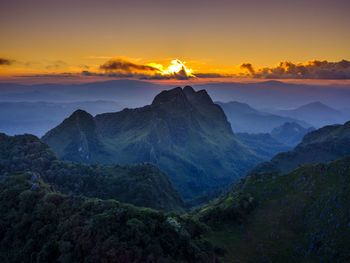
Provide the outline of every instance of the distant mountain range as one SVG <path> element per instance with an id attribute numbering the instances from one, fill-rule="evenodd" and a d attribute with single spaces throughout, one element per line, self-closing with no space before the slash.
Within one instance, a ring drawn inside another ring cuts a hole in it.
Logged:
<path id="1" fill-rule="evenodd" d="M 273 129 L 271 132 L 271 136 L 280 142 L 286 145 L 294 147 L 296 145 L 301 142 L 301 141 L 306 134 L 314 130 L 314 128 L 313 127 L 307 128 L 305 128 L 294 122 L 287 122 L 282 125 Z"/>
<path id="2" fill-rule="evenodd" d="M 297 118 L 305 121 L 311 124 L 316 127 L 321 127 L 326 125 L 335 124 L 342 124 L 349 119 L 350 113 L 346 114 L 340 111 L 334 109 L 320 102 L 314 102 L 299 107 L 294 109 L 288 110 L 280 110 L 274 111 L 276 114 L 292 118 Z"/>
<path id="3" fill-rule="evenodd" d="M 247 104 L 234 101 L 226 103 L 218 102 L 216 103 L 221 106 L 225 113 L 231 125 L 234 132 L 257 133 L 270 133 L 273 128 L 280 126 L 287 122 L 292 122 L 297 123 L 303 127 L 307 128 L 312 126 L 304 121 L 289 117 L 285 117 L 274 114 L 264 112 L 257 110 L 253 108 Z"/>
<path id="4" fill-rule="evenodd" d="M 245 82 L 213 82 L 195 85 L 195 89 L 206 89 L 214 101 L 228 102 L 233 101 L 238 101 L 246 103 L 260 109 L 273 107 L 278 109 L 293 108 L 310 103 L 310 97 L 315 101 L 321 101 L 327 105 L 338 109 L 347 108 L 349 103 L 350 93 L 349 84 L 339 85 L 330 84 L 328 85 L 302 84 L 291 83 L 273 80 L 268 81 L 254 82 L 249 83 Z"/>
<path id="5" fill-rule="evenodd" d="M 243 133 L 235 133 L 236 137 L 243 143 L 248 146 L 255 152 L 267 160 L 273 157 L 276 153 L 287 151 L 292 149 L 292 147 L 285 144 L 284 144 L 278 140 L 271 136 L 271 134 L 267 133 L 259 133 L 255 134 Z"/>
<path id="6" fill-rule="evenodd" d="M 121 110 L 124 106 L 112 101 L 105 101 L 101 100 L 99 101 L 87 101 L 65 102 L 0 102 L 0 131 L 10 135 L 29 133 L 39 136 L 43 136 L 47 131 L 56 126 L 68 115 L 78 109 L 82 109 L 90 112 L 94 115 L 96 114 Z"/>
<path id="7" fill-rule="evenodd" d="M 24 101 L 31 102 L 43 101 L 52 102 L 66 102 L 85 101 L 108 100 L 116 101 L 122 105 L 128 105 L 128 107 L 133 107 L 142 106 L 151 102 L 154 96 L 162 90 L 166 88 L 170 88 L 170 86 L 162 86 L 145 81 L 130 80 L 126 79 L 119 80 L 73 84 L 55 84 L 51 83 L 45 84 L 40 84 L 26 85 L 10 83 L 0 83 L 0 96 L 2 101 L 13 102 L 20 102 Z"/>
<path id="8" fill-rule="evenodd" d="M 40 136 L 63 120 L 65 116 L 77 109 L 83 109 L 93 115 L 105 112 L 113 112 L 118 111 L 126 107 L 131 108 L 139 107 L 150 104 L 155 96 L 161 91 L 172 88 L 172 86 L 144 81 L 123 79 L 109 81 L 73 84 L 37 84 L 27 85 L 11 83 L 0 83 L 0 131 L 11 135 L 16 134 L 29 133 Z M 268 113 L 264 110 L 254 110 L 258 112 L 246 112 L 245 105 L 235 105 L 237 113 L 228 111 L 224 109 L 231 124 L 234 132 L 266 133 L 288 121 L 293 121 L 305 127 L 313 126 L 317 127 L 337 123 L 342 123 L 346 121 L 332 116 L 326 119 L 314 120 L 310 123 L 299 116 L 292 114 L 292 118 L 283 116 L 276 111 L 287 108 L 293 109 L 302 104 L 310 103 L 310 98 L 321 101 L 341 112 L 346 118 L 350 118 L 347 108 L 350 95 L 350 89 L 342 86 L 322 86 L 299 84 L 294 84 L 277 81 L 265 81 L 254 83 L 241 83 L 219 82 L 203 84 L 197 83 L 194 90 L 206 89 L 208 93 L 214 100 L 223 102 L 238 101 L 248 103 L 258 109 L 274 108 Z M 108 108 L 104 111 L 100 110 L 94 110 L 93 106 L 78 106 L 83 102 L 92 102 L 96 101 L 109 101 L 117 104 L 115 109 Z M 65 104 L 73 110 L 66 112 Z M 257 128 L 252 124 L 256 120 Z M 55 106 L 51 103 L 60 104 Z M 239 115 L 241 110 L 243 115 Z M 47 110 L 48 114 L 44 114 Z"/>
<path id="9" fill-rule="evenodd" d="M 50 131 L 42 138 L 57 154 L 61 159 L 77 162 L 112 164 L 118 163 L 122 164 L 142 162 L 146 161 L 154 163 L 168 174 L 175 186 L 186 199 L 195 197 L 210 190 L 224 186 L 238 178 L 251 167 L 262 159 L 236 138 L 221 108 L 213 102 L 205 90 L 195 91 L 188 86 L 183 89 L 177 88 L 167 91 L 163 91 L 155 97 L 151 105 L 134 109 L 125 109 L 120 112 L 101 114 L 94 117 L 88 113 L 80 110 L 75 112 L 58 126 Z"/>

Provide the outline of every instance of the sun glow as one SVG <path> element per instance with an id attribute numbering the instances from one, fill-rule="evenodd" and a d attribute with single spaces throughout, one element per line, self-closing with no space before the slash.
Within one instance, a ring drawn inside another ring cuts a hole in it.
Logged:
<path id="1" fill-rule="evenodd" d="M 173 59 L 167 69 L 163 69 L 163 65 L 155 63 L 151 63 L 147 65 L 157 68 L 158 69 L 159 69 L 162 75 L 184 74 L 185 74 L 188 76 L 194 76 L 192 72 L 193 70 L 186 67 L 185 62 L 183 62 L 178 59 Z"/>

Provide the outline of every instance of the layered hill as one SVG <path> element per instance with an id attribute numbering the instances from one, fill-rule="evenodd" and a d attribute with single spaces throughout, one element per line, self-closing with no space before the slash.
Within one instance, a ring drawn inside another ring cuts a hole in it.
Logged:
<path id="1" fill-rule="evenodd" d="M 331 161 L 350 155 L 350 122 L 346 122 L 344 125 L 338 125 L 326 126 L 317 130 L 308 133 L 298 145 L 291 151 L 280 153 L 273 157 L 270 162 L 265 162 L 258 165 L 249 171 L 248 174 L 271 171 L 276 171 L 282 173 L 289 172 L 296 168 L 300 165 Z"/>
<path id="2" fill-rule="evenodd" d="M 83 111 L 77 111 L 55 128 L 48 132 L 42 139 L 49 144 L 61 159 L 77 162 L 112 164 L 138 163 L 147 161 L 155 164 L 167 173 L 184 198 L 192 198 L 212 189 L 224 186 L 238 178 L 261 159 L 253 152 L 236 138 L 226 117 L 221 107 L 214 103 L 205 90 L 195 91 L 190 87 L 186 87 L 163 91 L 155 97 L 151 105 L 134 109 L 125 109 L 119 112 L 101 114 L 94 117 Z"/>
<path id="3" fill-rule="evenodd" d="M 9 135 L 22 134 L 26 133 L 33 134 L 37 136 L 43 136 L 46 132 L 60 123 L 68 115 L 78 109 L 86 110 L 92 114 L 96 114 L 113 111 L 120 110 L 125 107 L 113 101 L 100 100 L 94 101 L 57 102 L 47 102 L 43 101 L 29 102 L 0 102 L 0 131 Z"/>
<path id="4" fill-rule="evenodd" d="M 292 146 L 296 146 L 299 142 L 300 143 L 305 134 L 314 130 L 314 128 L 313 127 L 307 128 L 305 128 L 294 122 L 287 122 L 282 125 L 278 127 L 275 127 L 271 132 L 272 137 L 273 137 L 282 143 L 286 145 Z"/>
<path id="5" fill-rule="evenodd" d="M 171 183 L 168 176 L 153 165 L 149 163 L 144 163 L 136 165 L 118 166 L 110 166 L 79 164 L 73 164 L 69 162 L 63 162 L 58 160 L 52 150 L 44 143 L 36 137 L 32 135 L 28 135 L 8 136 L 4 134 L 0 134 L 0 176 L 6 177 L 15 172 L 26 171 L 35 178 L 40 178 L 51 185 L 57 190 L 65 194 L 74 194 L 105 199 L 115 199 L 119 201 L 145 207 L 150 207 L 158 210 L 183 212 L 184 205 L 180 196 Z"/>
<path id="6" fill-rule="evenodd" d="M 267 160 L 268 160 L 278 153 L 281 152 L 287 151 L 292 149 L 293 148 L 283 143 L 271 136 L 271 134 L 267 133 L 259 133 L 255 134 L 243 133 L 236 133 L 237 138 L 243 143 L 248 146 L 255 152 Z"/>
<path id="7" fill-rule="evenodd" d="M 240 186 L 192 213 L 194 217 L 212 226 L 214 231 L 209 236 L 210 240 L 218 246 L 224 247 L 227 252 L 222 261 L 229 262 L 348 262 L 350 258 L 350 247 L 349 243 L 350 229 L 349 222 L 350 214 L 350 194 L 348 190 L 350 186 L 350 157 L 332 162 L 313 165 L 306 165 L 284 175 L 276 173 L 261 173 L 246 177 L 241 181 Z"/>
<path id="8" fill-rule="evenodd" d="M 280 126 L 287 122 L 294 122 L 304 127 L 310 127 L 311 125 L 303 121 L 294 118 L 282 116 L 257 110 L 248 105 L 249 104 L 234 101 L 225 103 L 221 102 L 217 103 L 221 106 L 233 128 L 234 132 L 247 133 L 270 133 L 273 128 Z"/>
<path id="9" fill-rule="evenodd" d="M 276 114 L 292 118 L 298 118 L 306 121 L 316 127 L 321 127 L 326 125 L 335 124 L 339 124 L 344 122 L 349 118 L 345 114 L 322 103 L 318 101 L 306 104 L 297 108 L 289 110 L 284 110 L 276 111 Z"/>

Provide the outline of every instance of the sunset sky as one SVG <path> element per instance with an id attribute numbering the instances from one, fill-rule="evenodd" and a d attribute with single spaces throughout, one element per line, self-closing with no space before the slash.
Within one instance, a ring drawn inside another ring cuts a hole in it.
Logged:
<path id="1" fill-rule="evenodd" d="M 288 68 L 287 78 L 300 77 L 304 78 L 350 79 L 350 0 L 344 0 L 243 0 L 222 1 L 194 0 L 161 1 L 133 0 L 125 1 L 113 0 L 69 0 L 0 0 L 0 75 L 2 79 L 17 76 L 68 74 L 79 74 L 80 77 L 89 76 L 129 77 L 164 76 L 164 72 L 174 59 L 182 60 L 188 69 L 192 69 L 192 74 L 204 77 L 226 76 L 234 74 L 273 78 Z M 282 61 L 292 61 L 293 71 L 288 63 L 277 66 Z M 308 62 L 313 60 L 324 61 L 323 64 Z M 304 67 L 295 69 L 295 64 Z M 322 66 L 322 71 L 313 69 Z"/>

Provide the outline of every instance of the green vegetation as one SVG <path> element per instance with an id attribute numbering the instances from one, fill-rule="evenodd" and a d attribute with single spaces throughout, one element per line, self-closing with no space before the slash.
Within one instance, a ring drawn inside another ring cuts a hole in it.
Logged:
<path id="1" fill-rule="evenodd" d="M 0 181 L 0 262 L 115 262 L 215 262 L 214 247 L 202 235 L 208 230 L 204 225 L 189 219 L 173 214 L 167 214 L 147 208 L 138 208 L 131 205 L 122 204 L 114 200 L 104 200 L 68 195 L 63 195 L 52 190 L 52 187 L 31 173 L 18 173 L 13 175 L 3 176 Z"/>
<path id="2" fill-rule="evenodd" d="M 249 176 L 236 185 L 235 189 L 197 210 L 192 212 L 192 216 L 212 226 L 214 230 L 209 236 L 213 243 L 226 249 L 227 253 L 224 258 L 223 262 L 350 262 L 350 246 L 349 242 L 350 230 L 350 194 L 348 190 L 350 186 L 350 157 L 330 163 L 303 166 L 285 175 L 274 173 L 262 173 Z"/>
<path id="3" fill-rule="evenodd" d="M 23 171 L 30 171 L 36 176 L 40 176 L 62 193 L 82 195 L 89 197 L 95 197 L 103 199 L 114 199 L 124 202 L 165 211 L 173 211 L 183 212 L 183 202 L 177 191 L 173 187 L 167 175 L 151 164 L 145 163 L 136 165 L 114 166 L 109 166 L 77 164 L 59 161 L 47 145 L 33 135 L 22 135 L 10 137 L 0 133 L 0 175 L 9 176 L 14 172 Z"/>
<path id="4" fill-rule="evenodd" d="M 213 102 L 205 90 L 196 92 L 188 86 L 183 89 L 177 88 L 168 91 L 164 91 L 157 95 L 151 105 L 135 109 L 125 109 L 121 112 L 101 114 L 94 117 L 83 111 L 77 111 L 55 128 L 48 132 L 43 139 L 57 154 L 60 159 L 76 162 L 107 164 L 133 164 L 143 162 L 151 162 L 167 173 L 174 185 L 185 199 L 191 199 L 219 187 L 223 187 L 240 177 L 251 167 L 262 159 L 239 141 L 234 135 L 224 113 L 220 107 Z"/>

